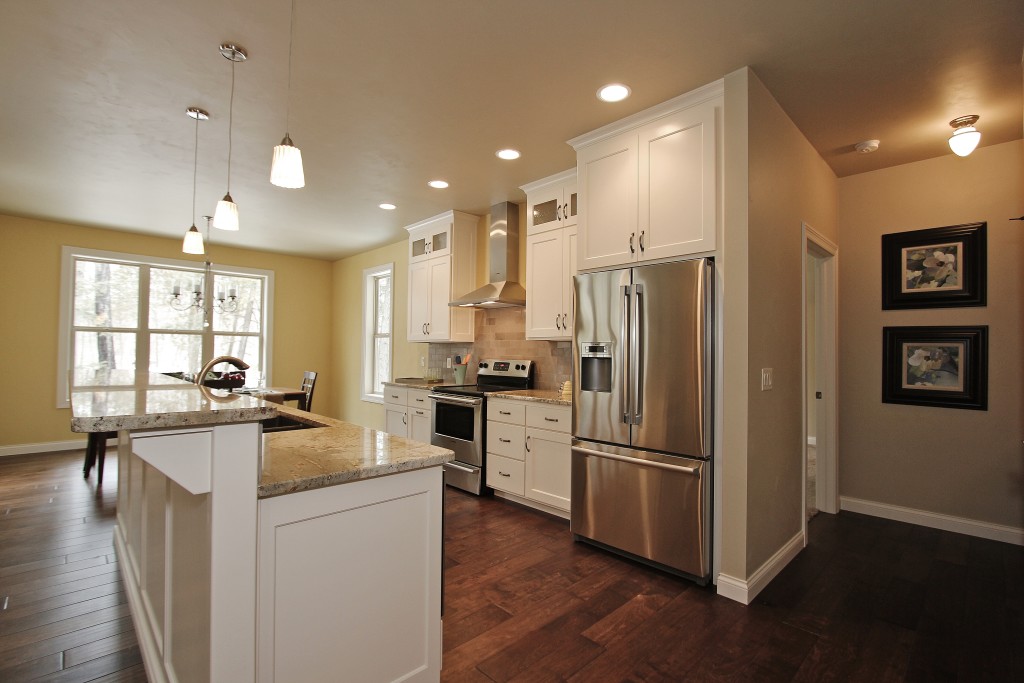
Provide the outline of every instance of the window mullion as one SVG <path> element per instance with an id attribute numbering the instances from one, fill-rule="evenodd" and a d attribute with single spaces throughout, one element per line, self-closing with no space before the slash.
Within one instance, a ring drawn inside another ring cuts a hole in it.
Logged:
<path id="1" fill-rule="evenodd" d="M 136 363 L 135 367 L 137 372 L 149 372 L 150 366 L 150 338 L 149 315 L 150 281 L 150 265 L 141 265 L 139 274 L 138 319 L 136 345 Z"/>

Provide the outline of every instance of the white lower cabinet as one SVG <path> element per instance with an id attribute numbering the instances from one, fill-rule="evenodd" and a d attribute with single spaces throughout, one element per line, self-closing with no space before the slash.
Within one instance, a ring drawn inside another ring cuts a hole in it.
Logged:
<path id="1" fill-rule="evenodd" d="M 424 443 L 430 443 L 432 432 L 432 417 L 428 390 L 402 387 L 385 383 L 384 395 L 385 403 L 385 431 L 390 434 L 407 438 Z"/>
<path id="2" fill-rule="evenodd" d="M 492 398 L 487 404 L 488 417 L 487 434 L 487 485 L 500 492 L 519 498 L 524 503 L 557 514 L 569 512 L 570 505 L 571 441 L 570 429 L 571 408 L 567 406 Z"/>

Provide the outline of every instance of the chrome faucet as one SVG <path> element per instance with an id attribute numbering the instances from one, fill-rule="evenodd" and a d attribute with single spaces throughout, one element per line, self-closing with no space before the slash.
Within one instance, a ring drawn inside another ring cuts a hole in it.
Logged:
<path id="1" fill-rule="evenodd" d="M 205 364 L 195 378 L 195 384 L 202 385 L 205 380 L 206 376 L 212 367 L 223 362 L 227 362 L 233 365 L 240 370 L 244 370 L 249 369 L 249 365 L 239 358 L 225 355 L 213 358 Z"/>

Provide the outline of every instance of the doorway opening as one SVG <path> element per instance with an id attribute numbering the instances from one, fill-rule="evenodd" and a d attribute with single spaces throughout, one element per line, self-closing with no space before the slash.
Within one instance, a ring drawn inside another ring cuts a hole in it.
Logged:
<path id="1" fill-rule="evenodd" d="M 838 246 L 805 223 L 803 227 L 803 325 L 804 427 L 804 484 L 803 527 L 806 542 L 806 521 L 820 510 L 834 515 L 838 510 L 836 435 L 837 413 L 837 290 L 836 283 Z"/>

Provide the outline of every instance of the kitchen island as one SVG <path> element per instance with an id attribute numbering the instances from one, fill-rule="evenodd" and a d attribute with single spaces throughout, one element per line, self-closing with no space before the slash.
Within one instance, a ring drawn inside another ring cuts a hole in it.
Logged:
<path id="1" fill-rule="evenodd" d="M 440 674 L 443 463 L 451 459 L 450 451 L 245 396 L 228 394 L 157 375 L 114 373 L 72 391 L 72 430 L 80 432 L 118 431 L 118 504 L 115 545 L 150 681 L 437 681 Z M 262 422 L 288 428 L 264 434 Z"/>

